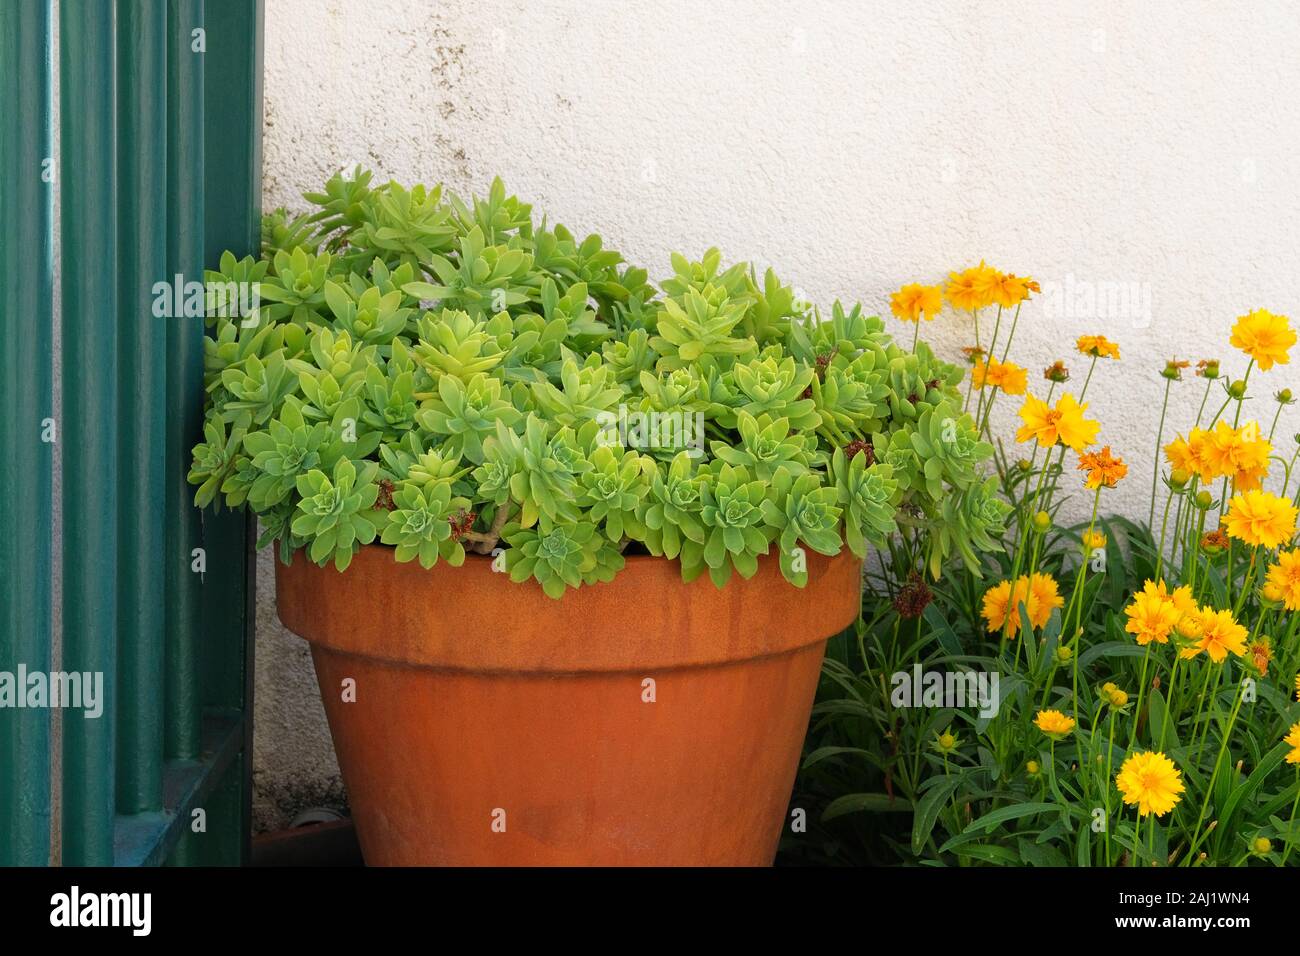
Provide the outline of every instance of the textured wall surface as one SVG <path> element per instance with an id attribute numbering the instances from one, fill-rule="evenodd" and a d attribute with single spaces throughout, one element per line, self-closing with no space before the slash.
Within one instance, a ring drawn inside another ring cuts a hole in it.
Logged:
<path id="1" fill-rule="evenodd" d="M 298 206 L 300 193 L 356 161 L 406 183 L 443 181 L 460 193 L 484 189 L 498 173 L 512 191 L 576 231 L 591 231 L 660 278 L 672 249 L 695 255 L 715 244 L 729 257 L 771 266 L 816 304 L 845 299 L 885 313 L 888 293 L 904 281 L 929 281 L 981 259 L 1042 281 L 1045 295 L 1023 315 L 1013 356 L 1031 369 L 1031 388 L 1042 388 L 1039 371 L 1057 357 L 1068 359 L 1079 386 L 1085 364 L 1069 345 L 1080 332 L 1102 333 L 1122 344 L 1123 363 L 1099 369 L 1088 395 L 1107 441 L 1133 465 L 1133 478 L 1109 499 L 1114 507 L 1145 513 L 1165 358 L 1221 356 L 1238 376 L 1245 364 L 1225 343 L 1232 318 L 1263 306 L 1299 318 L 1300 126 L 1300 7 L 1288 3 L 1106 2 L 713 2 L 690 0 L 502 2 L 498 0 L 270 0 L 266 17 L 265 206 Z M 341 789 L 305 646 L 276 623 L 269 560 L 264 554 L 260 580 L 257 752 L 258 826 L 278 826 L 303 805 L 338 802 Z M 968 320 L 945 314 L 922 331 L 950 359 L 974 339 Z M 1275 407 L 1265 394 L 1300 382 L 1293 365 L 1269 372 L 1254 404 L 1267 423 Z M 1175 386 L 1171 422 L 1194 416 L 1203 385 L 1196 378 Z M 1300 428 L 1300 410 L 1291 408 L 1278 432 L 1288 435 Z M 1017 403 L 1003 399 L 1004 431 Z"/>

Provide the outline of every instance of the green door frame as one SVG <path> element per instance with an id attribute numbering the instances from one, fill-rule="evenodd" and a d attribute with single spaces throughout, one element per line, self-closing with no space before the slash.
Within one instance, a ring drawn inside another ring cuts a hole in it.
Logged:
<path id="1" fill-rule="evenodd" d="M 15 225 L 17 240 L 0 247 L 0 576 L 17 585 L 0 611 L 0 672 L 82 672 L 103 675 L 103 716 L 91 719 L 73 709 L 0 709 L 0 865 L 237 864 L 248 861 L 251 809 L 254 535 L 244 514 L 200 514 L 186 480 L 191 448 L 202 437 L 204 326 L 201 317 L 155 314 L 157 283 L 200 282 L 225 249 L 256 255 L 260 245 L 263 0 L 6 0 L 0 7 L 0 102 L 18 105 L 0 115 L 0 218 Z M 60 386 L 54 387 L 54 293 L 61 298 Z M 61 563 L 56 566 L 51 488 L 60 483 Z M 51 608 L 56 580 L 61 580 L 60 627 Z M 58 190 L 57 260 L 52 246 L 54 192 Z M 56 120 L 61 144 L 56 162 L 49 151 Z M 57 22 L 58 64 L 50 57 Z M 57 68 L 60 101 L 51 96 Z"/>

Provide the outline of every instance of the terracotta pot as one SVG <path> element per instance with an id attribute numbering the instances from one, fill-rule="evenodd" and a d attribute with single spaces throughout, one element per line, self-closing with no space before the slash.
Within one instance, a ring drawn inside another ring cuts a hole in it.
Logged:
<path id="1" fill-rule="evenodd" d="M 685 585 L 675 562 L 634 556 L 611 583 L 583 587 L 553 601 L 534 583 L 514 584 L 485 558 L 471 557 L 462 568 L 397 563 L 389 547 L 363 547 L 344 574 L 296 555 L 290 567 L 277 562 L 277 598 L 282 622 L 308 640 L 365 860 L 372 865 L 769 865 L 777 849 L 827 638 L 850 624 L 859 613 L 861 564 L 847 551 L 832 560 L 810 553 L 808 586 L 800 591 L 784 581 L 772 556 L 748 582 L 737 576 L 721 591 L 706 576 Z M 355 702 L 344 701 L 344 681 L 355 680 Z"/>

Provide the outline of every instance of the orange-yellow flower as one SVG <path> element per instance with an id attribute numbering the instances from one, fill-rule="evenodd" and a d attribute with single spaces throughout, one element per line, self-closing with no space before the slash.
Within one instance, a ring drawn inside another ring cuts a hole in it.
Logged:
<path id="1" fill-rule="evenodd" d="M 917 284 L 906 284 L 890 296 L 890 311 L 901 320 L 917 323 L 923 318 L 927 321 L 931 320 L 942 310 L 942 290 L 937 286 L 929 286 Z"/>
<path id="2" fill-rule="evenodd" d="M 1036 441 L 1042 447 L 1051 447 L 1060 442 L 1079 453 L 1095 442 L 1100 426 L 1098 422 L 1083 418 L 1088 404 L 1082 405 L 1068 393 L 1061 396 L 1054 408 L 1032 395 L 1028 395 L 1019 412 L 1024 425 L 1017 431 L 1016 437 L 1018 442 Z"/>
<path id="3" fill-rule="evenodd" d="M 1119 348 L 1117 344 L 1100 335 L 1086 335 L 1078 338 L 1076 345 L 1079 352 L 1093 357 L 1119 359 L 1120 355 Z"/>
<path id="4" fill-rule="evenodd" d="M 1273 658 L 1273 651 L 1271 640 L 1268 636 L 1262 635 L 1253 640 L 1248 647 L 1246 655 L 1257 672 L 1262 676 L 1266 675 L 1269 665 Z"/>
<path id="5" fill-rule="evenodd" d="M 1274 314 L 1265 309 L 1257 309 L 1238 318 L 1233 328 L 1230 343 L 1247 354 L 1258 363 L 1261 370 L 1267 371 L 1275 364 L 1287 364 L 1289 360 L 1289 350 L 1297 341 L 1296 333 L 1290 328 L 1288 317 Z"/>
<path id="6" fill-rule="evenodd" d="M 1057 710 L 1050 709 L 1039 711 L 1034 720 L 1035 725 L 1044 733 L 1054 738 L 1058 738 L 1071 732 L 1075 725 L 1076 721 Z"/>
<path id="7" fill-rule="evenodd" d="M 1139 816 L 1154 814 L 1158 817 L 1170 812 L 1179 801 L 1184 790 L 1180 774 L 1175 765 L 1167 756 L 1159 752 L 1140 752 L 1131 755 L 1124 761 L 1116 778 L 1116 784 L 1123 796 L 1124 803 L 1137 806 Z"/>
<path id="8" fill-rule="evenodd" d="M 1095 489 L 1102 486 L 1113 487 L 1127 474 L 1127 466 L 1122 459 L 1112 456 L 1109 446 L 1105 446 L 1098 452 L 1080 454 L 1077 468 L 1088 472 L 1085 484 L 1086 488 Z"/>
<path id="9" fill-rule="evenodd" d="M 1271 589 L 1270 598 L 1281 602 L 1288 611 L 1300 611 L 1300 549 L 1280 550 L 1275 561 L 1268 569 L 1266 576 L 1265 587 Z"/>
<path id="10" fill-rule="evenodd" d="M 1291 748 L 1285 759 L 1287 763 L 1296 764 L 1300 764 L 1300 721 L 1291 726 L 1287 734 L 1282 741 Z"/>
<path id="11" fill-rule="evenodd" d="M 1271 549 L 1290 542 L 1295 533 L 1297 517 L 1300 510 L 1287 499 L 1265 491 L 1253 490 L 1234 495 L 1221 522 L 1229 535 L 1250 545 L 1263 547 Z"/>
<path id="12" fill-rule="evenodd" d="M 1229 610 L 1217 610 L 1207 607 L 1201 610 L 1199 617 L 1202 629 L 1198 642 L 1180 652 L 1183 658 L 1192 658 L 1202 652 L 1206 653 L 1214 663 L 1222 663 L 1230 653 L 1239 657 L 1246 653 L 1246 639 L 1249 631 L 1243 626 L 1238 624 Z"/>
<path id="13" fill-rule="evenodd" d="M 1257 422 L 1248 422 L 1236 429 L 1223 421 L 1219 421 L 1211 432 L 1197 430 L 1201 434 L 1194 434 L 1195 452 L 1201 466 L 1198 470 L 1204 481 L 1214 480 L 1204 476 L 1227 477 L 1233 481 L 1238 492 L 1256 489 L 1267 474 L 1272 447 L 1269 441 L 1261 435 Z"/>
<path id="14" fill-rule="evenodd" d="M 1044 573 L 1035 573 L 1030 576 L 1029 593 L 1026 610 L 1033 628 L 1040 629 L 1045 626 L 1053 610 L 1064 606 L 1064 599 L 1060 596 L 1057 583 L 1053 577 Z"/>
<path id="15" fill-rule="evenodd" d="M 978 266 L 966 269 L 958 273 L 950 273 L 950 278 L 944 290 L 945 296 L 955 309 L 970 311 L 985 307 L 993 302 L 993 288 L 999 277 L 999 272 L 981 261 Z"/>
<path id="16" fill-rule="evenodd" d="M 1009 636 L 1015 636 L 1021 624 L 1020 609 L 1022 604 L 1033 628 L 1042 628 L 1047 622 L 1053 610 L 1062 607 L 1064 603 L 1054 578 L 1046 574 L 1036 573 L 1031 576 L 1021 575 L 1014 584 L 1005 580 L 988 589 L 983 596 L 981 614 L 984 618 L 989 632 L 999 632 L 1005 626 Z"/>
<path id="17" fill-rule="evenodd" d="M 1083 548 L 1086 552 L 1091 552 L 1099 548 L 1105 548 L 1107 544 L 1107 538 L 1105 534 L 1099 531 L 1092 530 L 1083 532 L 1081 536 L 1081 541 Z"/>
<path id="18" fill-rule="evenodd" d="M 1167 643 L 1170 635 L 1178 624 L 1182 615 L 1172 599 L 1163 592 L 1163 585 L 1158 586 L 1149 580 L 1142 591 L 1135 593 L 1131 603 L 1124 609 L 1128 620 L 1125 627 L 1126 632 L 1133 634 L 1138 644 L 1144 646 L 1150 643 Z"/>
<path id="19" fill-rule="evenodd" d="M 991 287 L 991 294 L 993 303 L 1006 308 L 1012 307 L 1029 297 L 1032 285 L 1032 291 L 1037 291 L 1037 283 L 1026 277 L 1019 277 L 1012 273 L 998 273 L 996 278 Z"/>
<path id="20" fill-rule="evenodd" d="M 976 365 L 972 370 L 972 384 L 977 390 L 988 386 L 999 388 L 1008 395 L 1020 395 L 1025 393 L 1027 386 L 1027 370 L 1011 362 L 1001 362 L 991 357 L 987 362 Z"/>

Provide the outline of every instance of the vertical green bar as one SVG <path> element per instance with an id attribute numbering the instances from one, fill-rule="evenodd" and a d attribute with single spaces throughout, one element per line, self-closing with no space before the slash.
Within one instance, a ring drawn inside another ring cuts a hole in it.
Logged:
<path id="1" fill-rule="evenodd" d="M 63 624 L 62 670 L 102 675 L 105 704 L 102 716 L 92 720 L 73 710 L 65 713 L 63 723 L 62 775 L 64 782 L 62 817 L 62 860 L 69 865 L 110 865 L 113 860 L 115 688 L 118 618 L 115 567 L 118 556 L 118 347 L 117 296 L 115 3 L 104 0 L 60 0 L 60 200 L 62 320 L 62 442 Z"/>
<path id="2" fill-rule="evenodd" d="M 167 268 L 167 211 L 163 187 L 167 173 L 166 44 L 167 14 L 165 0 L 134 0 L 120 5 L 118 28 L 118 186 L 122 201 L 118 210 L 121 440 L 120 554 L 117 566 L 120 602 L 117 812 L 127 814 L 162 808 L 164 588 L 158 542 L 165 540 L 167 511 L 158 505 L 159 492 L 166 488 L 166 330 L 172 323 L 197 321 L 175 314 L 175 298 Z"/>
<path id="3" fill-rule="evenodd" d="M 6 237 L 0 245 L 0 489 L 0 631 L 0 670 L 15 674 L 21 664 L 30 671 L 49 671 L 51 658 L 52 454 L 49 425 L 53 420 L 52 369 L 52 186 L 55 171 L 50 151 L 51 62 L 51 16 L 48 0 L 0 4 L 0 155 L 0 218 Z M 50 851 L 50 713 L 49 709 L 0 710 L 0 866 L 48 864 Z"/>
<path id="4" fill-rule="evenodd" d="M 167 600 L 165 669 L 166 677 L 166 752 L 169 757 L 189 759 L 199 755 L 201 716 L 198 653 L 202 591 L 201 577 L 192 571 L 194 550 L 202 546 L 199 513 L 193 505 L 193 490 L 186 480 L 192 448 L 201 438 L 203 405 L 203 319 L 176 319 L 167 324 L 166 514 L 168 518 L 164 557 Z M 168 275 L 202 283 L 204 274 L 204 60 L 207 55 L 202 0 L 167 0 L 167 249 Z"/>
<path id="5" fill-rule="evenodd" d="M 260 252 L 263 96 L 263 3 L 259 0 L 230 0 L 206 5 L 205 16 L 209 53 L 206 63 L 206 258 L 214 266 L 224 250 L 231 250 L 238 257 Z M 255 528 L 242 512 L 206 513 L 203 532 L 210 557 L 203 616 L 205 704 L 225 712 L 242 711 L 245 747 L 228 771 L 222 790 L 229 798 L 215 802 L 208 817 L 222 832 L 210 827 L 209 838 L 196 857 L 206 864 L 226 864 L 248 858 L 251 823 L 252 691 L 254 668 Z"/>

